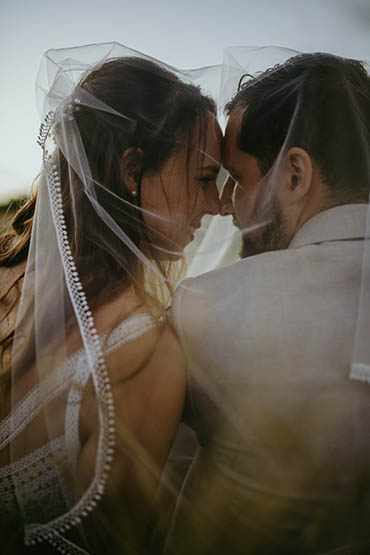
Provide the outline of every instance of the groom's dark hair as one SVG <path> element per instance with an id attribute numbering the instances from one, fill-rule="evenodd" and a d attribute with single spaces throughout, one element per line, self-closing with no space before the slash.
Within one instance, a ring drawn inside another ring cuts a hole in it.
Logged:
<path id="1" fill-rule="evenodd" d="M 245 109 L 237 140 L 238 148 L 256 157 L 263 175 L 269 171 L 282 148 L 286 150 L 293 146 L 304 148 L 318 166 L 323 180 L 337 198 L 338 192 L 345 202 L 367 202 L 369 197 L 370 155 L 370 78 L 361 62 L 321 53 L 312 53 L 295 56 L 286 62 L 253 77 L 246 75 L 240 81 L 238 92 L 226 106 L 225 110 L 228 115 L 236 108 Z M 243 83 L 245 77 L 252 77 Z"/>

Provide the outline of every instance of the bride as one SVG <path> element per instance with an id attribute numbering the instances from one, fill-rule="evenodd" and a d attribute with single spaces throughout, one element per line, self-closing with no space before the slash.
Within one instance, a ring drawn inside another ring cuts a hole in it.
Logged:
<path id="1" fill-rule="evenodd" d="M 177 340 L 162 318 L 169 301 L 185 247 L 190 242 L 204 215 L 218 213 L 219 203 L 216 182 L 220 159 L 221 132 L 215 117 L 215 105 L 199 88 L 168 68 L 116 44 L 49 51 L 44 60 L 46 81 L 39 77 L 45 119 L 39 137 L 44 166 L 34 195 L 14 216 L 12 231 L 0 239 L 0 275 L 3 288 L 0 300 L 1 367 L 0 398 L 0 526 L 4 553 L 26 553 L 38 541 L 37 553 L 58 549 L 61 553 L 141 552 L 148 528 L 155 519 L 153 497 L 181 417 L 185 391 L 185 361 Z"/>

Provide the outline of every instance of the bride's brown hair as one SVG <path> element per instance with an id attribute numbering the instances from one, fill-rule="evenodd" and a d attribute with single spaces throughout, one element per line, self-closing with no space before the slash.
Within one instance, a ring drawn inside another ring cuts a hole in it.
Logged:
<path id="1" fill-rule="evenodd" d="M 188 163 L 194 139 L 205 140 L 209 113 L 215 113 L 215 103 L 208 97 L 203 95 L 198 87 L 182 81 L 173 73 L 151 61 L 134 57 L 124 57 L 108 61 L 85 76 L 79 84 L 79 88 L 86 91 L 125 117 L 73 103 L 72 114 L 76 121 L 94 182 L 103 186 L 96 187 L 97 200 L 137 247 L 145 245 L 162 276 L 169 283 L 166 264 L 161 261 L 152 247 L 148 231 L 140 213 L 132 202 L 132 195 L 125 185 L 125 177 L 140 150 L 140 172 L 137 178 L 138 193 L 135 205 L 140 207 L 141 176 L 148 170 L 155 171 L 179 148 L 186 146 Z M 142 269 L 138 258 L 96 214 L 95 209 L 86 195 L 81 181 L 58 147 L 56 153 L 59 159 L 64 213 L 73 254 L 79 269 L 81 281 L 87 296 L 95 307 L 109 300 L 119 291 L 123 291 L 134 282 L 139 296 L 144 296 Z M 0 267 L 13 267 L 27 259 L 37 198 L 37 192 L 18 211 L 12 222 L 12 230 L 0 239 Z M 4 302 L 12 290 L 19 291 L 24 273 L 23 271 L 0 296 L 0 302 Z M 0 339 L 3 354 L 12 344 L 14 333 L 14 327 Z M 123 168 L 121 161 L 122 155 L 128 148 L 130 153 Z M 7 309 L 5 317 L 14 309 L 20 293 Z M 83 216 L 82 221 L 75 222 L 76 211 Z M 114 202 L 114 195 L 117 199 L 128 202 Z M 54 131 L 58 138 L 58 123 Z"/>

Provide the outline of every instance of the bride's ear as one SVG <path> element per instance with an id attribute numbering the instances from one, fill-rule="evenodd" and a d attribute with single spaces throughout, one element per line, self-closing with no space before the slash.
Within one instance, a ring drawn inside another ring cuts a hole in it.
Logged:
<path id="1" fill-rule="evenodd" d="M 134 147 L 130 147 L 125 150 L 122 155 L 120 161 L 120 173 L 121 179 L 124 185 L 128 190 L 131 194 L 135 195 L 137 191 L 138 178 L 141 174 L 142 170 L 142 166 L 143 152 L 141 148 Z"/>

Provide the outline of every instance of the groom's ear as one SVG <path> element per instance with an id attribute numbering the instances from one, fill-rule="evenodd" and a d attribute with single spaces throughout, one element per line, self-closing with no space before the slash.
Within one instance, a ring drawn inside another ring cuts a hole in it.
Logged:
<path id="1" fill-rule="evenodd" d="M 291 204 L 301 201 L 307 194 L 311 187 L 313 170 L 311 157 L 309 155 L 305 150 L 299 147 L 292 147 L 284 154 L 282 162 L 282 178 L 281 182 L 282 188 L 281 193 L 285 198 L 285 202 Z"/>
<path id="2" fill-rule="evenodd" d="M 122 155 L 120 161 L 120 176 L 123 183 L 130 193 L 136 192 L 138 183 L 139 176 L 141 175 L 142 170 L 143 152 L 141 148 L 131 147 L 125 150 Z"/>

